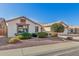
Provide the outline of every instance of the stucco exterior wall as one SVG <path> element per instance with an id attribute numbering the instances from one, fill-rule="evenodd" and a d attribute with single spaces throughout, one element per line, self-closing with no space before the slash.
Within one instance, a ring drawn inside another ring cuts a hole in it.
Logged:
<path id="1" fill-rule="evenodd" d="M 29 24 L 30 24 L 29 27 L 29 32 L 31 33 L 35 33 L 35 26 L 38 26 L 39 28 L 39 32 L 41 32 L 41 26 L 38 25 L 31 22 L 27 20 L 26 23 Z"/>
<path id="2" fill-rule="evenodd" d="M 12 37 L 16 34 L 14 33 L 17 33 L 17 27 L 16 23 L 20 21 L 19 20 L 15 20 L 13 21 L 7 22 L 8 26 L 8 37 Z"/>
<path id="3" fill-rule="evenodd" d="M 44 27 L 44 30 L 48 32 L 51 31 L 51 27 Z"/>
<path id="4" fill-rule="evenodd" d="M 14 21 L 7 22 L 8 26 L 8 37 L 14 37 L 15 35 L 16 32 L 17 34 L 17 27 L 16 23 L 19 23 L 20 21 L 20 19 L 16 19 L 18 20 L 12 20 Z M 29 31 L 27 32 L 31 33 L 35 33 L 35 26 L 39 26 L 39 31 L 40 33 L 41 31 L 41 25 L 40 27 L 39 25 L 32 22 L 28 20 L 26 20 L 26 24 L 29 24 Z"/>

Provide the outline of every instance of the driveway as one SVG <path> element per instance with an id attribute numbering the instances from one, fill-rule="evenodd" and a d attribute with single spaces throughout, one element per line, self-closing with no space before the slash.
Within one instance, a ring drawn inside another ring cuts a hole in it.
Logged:
<path id="1" fill-rule="evenodd" d="M 79 34 L 70 34 L 66 35 L 62 34 L 61 36 L 59 33 L 59 37 L 64 38 L 71 37 L 76 40 L 79 40 Z"/>
<path id="2" fill-rule="evenodd" d="M 0 36 L 0 47 L 2 45 L 6 45 L 7 43 L 7 38 L 2 36 Z"/>

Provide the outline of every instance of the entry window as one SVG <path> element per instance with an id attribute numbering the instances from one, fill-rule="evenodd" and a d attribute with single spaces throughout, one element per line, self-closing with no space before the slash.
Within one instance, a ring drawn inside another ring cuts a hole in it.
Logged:
<path id="1" fill-rule="evenodd" d="M 35 26 L 35 32 L 38 32 L 39 31 L 39 27 L 37 26 Z"/>
<path id="2" fill-rule="evenodd" d="M 29 26 L 27 25 L 17 25 L 17 33 L 19 33 L 28 32 Z"/>

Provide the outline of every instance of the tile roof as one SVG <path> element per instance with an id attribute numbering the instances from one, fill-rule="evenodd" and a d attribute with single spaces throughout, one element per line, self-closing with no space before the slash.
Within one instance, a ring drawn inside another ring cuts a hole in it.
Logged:
<path id="1" fill-rule="evenodd" d="M 35 24 L 36 24 L 41 26 L 42 25 L 38 23 L 34 21 L 33 21 L 30 19 L 24 16 L 19 16 L 21 17 L 18 17 L 5 21 L 8 22 L 12 21 L 23 18 L 28 20 Z"/>
<path id="2" fill-rule="evenodd" d="M 47 24 L 43 24 L 43 26 L 50 26 L 55 23 L 61 23 L 65 25 L 65 26 L 69 26 L 62 21 L 58 21 L 56 22 L 49 23 Z"/>

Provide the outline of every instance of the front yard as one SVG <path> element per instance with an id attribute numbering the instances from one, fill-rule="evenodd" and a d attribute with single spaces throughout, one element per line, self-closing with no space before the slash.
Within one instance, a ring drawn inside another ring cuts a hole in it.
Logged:
<path id="1" fill-rule="evenodd" d="M 63 41 L 62 38 L 31 38 L 33 39 L 24 40 L 20 40 L 22 41 L 15 44 L 9 44 L 5 42 L 4 44 L 3 42 L 3 46 L 1 43 L 0 47 L 0 50 L 5 50 L 18 48 L 30 47 L 35 46 L 44 45 L 53 44 L 66 42 L 68 41 Z M 6 39 L 5 37 L 4 39 Z M 1 39 L 2 39 L 2 38 L 1 37 Z"/>
<path id="2" fill-rule="evenodd" d="M 16 37 L 8 38 L 3 37 L 1 38 L 0 36 L 0 50 L 14 49 L 19 48 L 29 47 L 36 46 L 45 45 L 52 44 L 56 44 L 66 42 L 68 42 L 68 40 L 64 39 L 63 41 L 63 38 L 61 38 L 54 34 L 53 35 L 49 35 L 45 32 L 41 32 L 37 33 L 33 33 L 33 34 L 28 33 L 24 33 L 14 36 Z M 70 37 L 66 38 L 71 40 L 73 38 Z"/>

